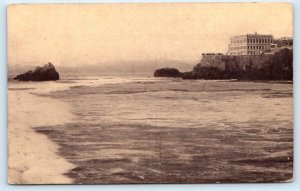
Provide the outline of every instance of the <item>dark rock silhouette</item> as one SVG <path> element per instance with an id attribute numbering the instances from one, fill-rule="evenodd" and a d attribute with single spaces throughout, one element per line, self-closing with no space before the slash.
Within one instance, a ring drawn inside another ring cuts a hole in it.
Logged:
<path id="1" fill-rule="evenodd" d="M 25 81 L 52 81 L 59 80 L 59 74 L 56 70 L 54 66 L 54 65 L 49 62 L 49 63 L 45 65 L 42 67 L 37 66 L 34 71 L 31 70 L 24 73 L 16 76 L 14 79 L 14 80 Z"/>
<path id="2" fill-rule="evenodd" d="M 162 69 L 157 69 L 154 73 L 154 77 L 181 77 L 181 74 L 177 69 L 173 68 L 160 68 Z"/>

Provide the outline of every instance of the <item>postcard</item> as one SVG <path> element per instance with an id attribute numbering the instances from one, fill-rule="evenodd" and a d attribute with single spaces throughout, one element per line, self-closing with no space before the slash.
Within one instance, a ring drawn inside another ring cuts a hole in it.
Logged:
<path id="1" fill-rule="evenodd" d="M 14 4 L 7 7 L 8 95 L 8 183 L 13 184 L 80 184 L 217 183 L 266 183 L 291 182 L 293 178 L 293 28 L 292 5 L 288 3 L 133 3 L 129 4 Z"/>

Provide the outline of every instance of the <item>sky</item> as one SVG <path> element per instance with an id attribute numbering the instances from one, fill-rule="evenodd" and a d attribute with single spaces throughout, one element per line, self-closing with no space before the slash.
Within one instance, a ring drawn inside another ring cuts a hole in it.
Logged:
<path id="1" fill-rule="evenodd" d="M 292 6 L 287 3 L 169 3 L 160 4 L 151 4 L 48 4 L 10 5 L 7 12 L 8 58 L 9 65 L 38 65 L 51 62 L 55 65 L 73 67 L 87 65 L 98 65 L 117 62 L 141 61 L 141 64 L 147 64 L 147 61 L 156 61 L 173 60 L 191 63 L 197 63 L 200 59 L 202 53 L 213 52 L 226 53 L 229 41 L 231 36 L 251 33 L 268 34 L 273 34 L 275 38 L 282 37 L 289 37 L 293 36 L 292 19 Z"/>

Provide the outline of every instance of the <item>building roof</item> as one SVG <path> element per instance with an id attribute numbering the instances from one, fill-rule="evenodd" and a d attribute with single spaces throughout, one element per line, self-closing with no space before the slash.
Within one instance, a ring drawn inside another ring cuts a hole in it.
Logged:
<path id="1" fill-rule="evenodd" d="M 247 37 L 269 37 L 273 38 L 273 35 L 269 34 L 260 34 L 254 33 L 256 34 L 250 34 L 238 35 L 230 37 L 232 38 Z"/>

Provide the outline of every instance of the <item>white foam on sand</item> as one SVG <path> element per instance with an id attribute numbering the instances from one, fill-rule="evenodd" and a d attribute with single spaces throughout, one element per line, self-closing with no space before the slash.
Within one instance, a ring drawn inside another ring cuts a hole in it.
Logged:
<path id="1" fill-rule="evenodd" d="M 75 166 L 57 154 L 59 146 L 47 138 L 47 136 L 35 132 L 32 127 L 43 126 L 53 126 L 70 122 L 72 121 L 72 117 L 69 106 L 65 103 L 53 98 L 36 96 L 39 94 L 47 94 L 56 91 L 66 90 L 73 86 L 78 86 L 83 85 L 93 87 L 105 84 L 112 84 L 130 82 L 135 80 L 133 79 L 111 78 L 105 79 L 100 80 L 96 79 L 86 80 L 75 80 L 74 83 L 60 83 L 51 81 L 47 82 L 12 82 L 8 84 L 9 88 L 8 93 L 8 182 L 11 184 L 70 184 L 73 180 L 62 174 L 67 172 Z"/>
<path id="2" fill-rule="evenodd" d="M 62 174 L 64 173 L 75 167 L 75 166 L 57 154 L 59 147 L 58 145 L 48 139 L 47 136 L 35 132 L 32 127 L 36 126 L 51 125 L 51 126 L 65 123 L 71 121 L 72 117 L 67 104 L 55 99 L 35 96 L 28 91 L 19 91 L 9 90 L 8 93 L 8 150 L 8 182 L 11 184 L 65 184 L 72 183 L 73 180 Z"/>

